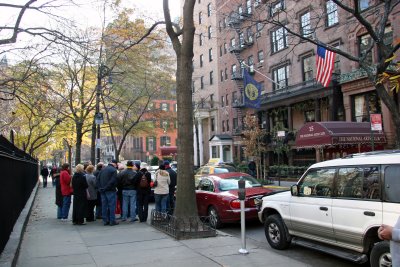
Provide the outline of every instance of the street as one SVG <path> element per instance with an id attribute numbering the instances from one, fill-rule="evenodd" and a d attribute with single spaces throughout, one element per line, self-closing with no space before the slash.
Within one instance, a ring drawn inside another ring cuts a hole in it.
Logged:
<path id="1" fill-rule="evenodd" d="M 264 228 L 262 224 L 257 221 L 252 222 L 248 222 L 246 225 L 246 236 L 247 238 L 257 242 L 261 246 L 269 251 L 282 255 L 282 257 L 289 257 L 316 267 L 322 266 L 327 267 L 335 267 L 339 266 L 344 267 L 365 266 L 369 266 L 368 264 L 360 265 L 355 264 L 327 254 L 297 246 L 293 246 L 286 250 L 276 250 L 271 248 L 268 243 L 265 236 L 264 232 Z M 241 234 L 241 228 L 240 224 L 225 224 L 223 228 L 219 229 L 220 231 L 236 236 L 240 238 Z M 251 250 L 248 251 L 251 253 Z"/>

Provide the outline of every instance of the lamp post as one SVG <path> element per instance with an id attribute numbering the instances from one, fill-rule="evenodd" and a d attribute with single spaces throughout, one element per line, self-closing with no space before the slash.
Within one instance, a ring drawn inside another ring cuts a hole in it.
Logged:
<path id="1" fill-rule="evenodd" d="M 100 127 L 104 120 L 103 119 L 103 115 L 100 111 L 100 101 L 101 91 L 103 86 L 102 81 L 102 79 L 108 75 L 109 75 L 110 69 L 105 65 L 102 64 L 99 66 L 97 78 L 96 93 L 96 98 L 95 115 L 94 119 L 96 134 L 95 144 L 96 156 L 95 160 L 96 164 L 100 162 L 101 153 L 100 148 L 101 143 L 100 142 Z"/>

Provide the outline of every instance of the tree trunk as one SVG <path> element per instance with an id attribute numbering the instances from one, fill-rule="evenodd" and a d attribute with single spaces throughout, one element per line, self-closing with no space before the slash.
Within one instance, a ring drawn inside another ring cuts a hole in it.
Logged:
<path id="1" fill-rule="evenodd" d="M 77 123 L 76 124 L 76 139 L 75 164 L 76 165 L 80 163 L 81 163 L 81 153 L 82 135 L 82 130 L 83 124 L 79 122 Z"/>
<path id="2" fill-rule="evenodd" d="M 392 97 L 387 93 L 387 90 L 384 85 L 380 84 L 376 84 L 376 90 L 379 97 L 382 100 L 389 110 L 391 114 L 393 125 L 394 123 L 396 133 L 395 140 L 395 148 L 400 148 L 400 111 Z"/>
<path id="3" fill-rule="evenodd" d="M 96 149 L 95 145 L 96 139 L 96 127 L 95 120 L 94 118 L 92 126 L 92 130 L 91 147 L 91 152 L 90 150 L 91 160 L 92 164 L 96 164 Z"/>
<path id="4" fill-rule="evenodd" d="M 175 216 L 181 218 L 197 216 L 197 206 L 195 194 L 195 188 L 193 166 L 194 166 L 193 127 L 192 92 L 191 88 L 192 84 L 192 71 L 193 45 L 195 29 L 193 18 L 193 13 L 195 0 L 185 0 L 183 8 L 183 19 L 182 38 L 180 42 L 178 33 L 173 29 L 168 7 L 168 0 L 164 0 L 163 3 L 167 32 L 171 40 L 177 56 L 177 71 L 176 75 L 177 81 L 177 95 L 178 117 L 178 156 L 179 172 L 177 184 Z"/>

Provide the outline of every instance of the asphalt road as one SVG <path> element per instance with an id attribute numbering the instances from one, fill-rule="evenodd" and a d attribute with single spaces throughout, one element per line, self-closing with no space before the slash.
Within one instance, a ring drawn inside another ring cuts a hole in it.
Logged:
<path id="1" fill-rule="evenodd" d="M 361 267 L 369 266 L 368 264 L 360 265 L 347 261 L 341 259 L 327 254 L 297 246 L 292 246 L 286 250 L 276 250 L 271 248 L 268 243 L 265 237 L 263 225 L 259 222 L 255 221 L 256 222 L 248 222 L 246 225 L 246 237 L 255 241 L 261 246 L 270 251 L 280 254 L 284 257 L 288 257 L 293 258 L 300 260 L 309 264 L 309 266 L 318 267 L 322 266 L 327 267 L 352 267 L 357 266 Z M 241 235 L 241 229 L 240 224 L 227 224 L 222 228 L 218 230 L 240 237 Z"/>

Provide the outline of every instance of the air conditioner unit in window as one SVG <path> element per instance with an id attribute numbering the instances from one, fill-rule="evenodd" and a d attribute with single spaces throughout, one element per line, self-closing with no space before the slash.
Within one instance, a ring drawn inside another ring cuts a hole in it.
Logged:
<path id="1" fill-rule="evenodd" d="M 263 62 L 259 62 L 257 65 L 258 68 L 262 68 L 263 66 Z"/>

